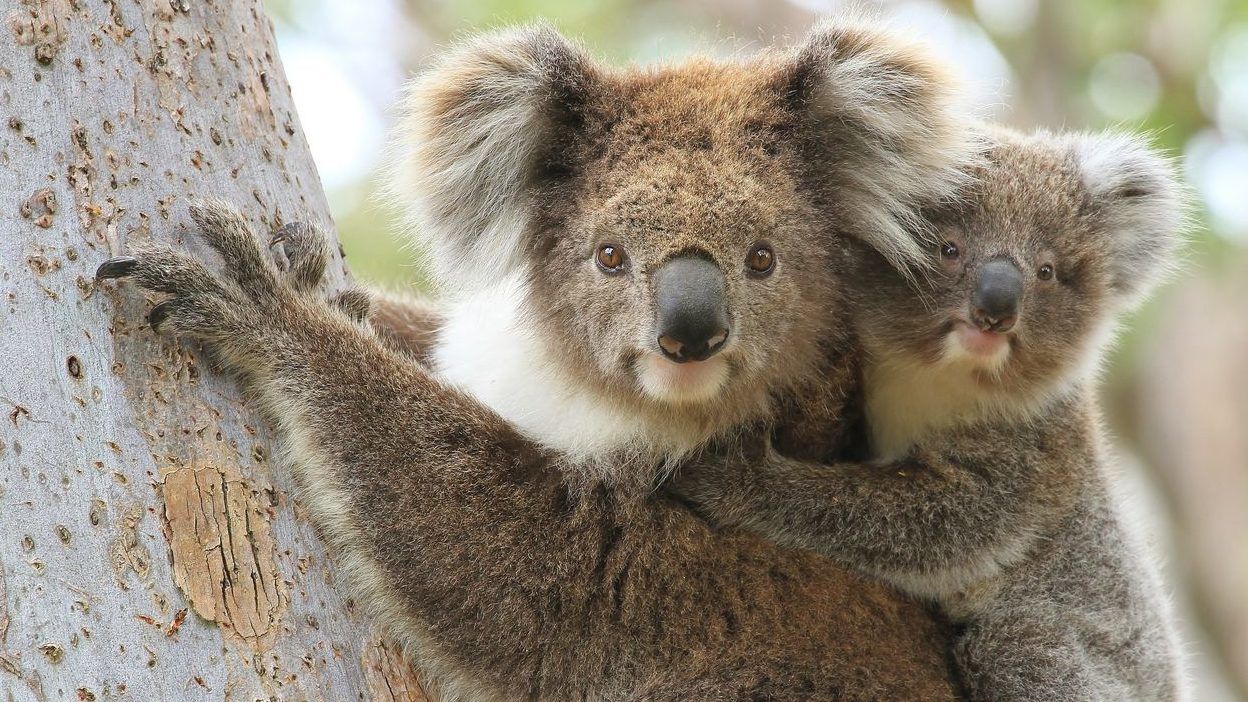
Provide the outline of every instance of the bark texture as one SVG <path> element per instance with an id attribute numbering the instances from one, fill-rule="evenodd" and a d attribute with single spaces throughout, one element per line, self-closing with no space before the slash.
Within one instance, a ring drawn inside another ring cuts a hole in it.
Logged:
<path id="1" fill-rule="evenodd" d="M 198 350 L 158 339 L 143 324 L 142 296 L 91 280 L 98 263 L 146 237 L 181 240 L 188 198 L 211 194 L 235 201 L 265 229 L 295 218 L 328 221 L 327 207 L 278 60 L 270 23 L 256 0 L 9 0 L 0 9 L 0 425 L 0 699 L 6 702 L 84 701 L 423 700 L 412 670 L 335 585 L 326 552 L 290 497 L 291 484 L 258 417 L 242 405 L 235 387 L 211 374 Z M 346 275 L 340 256 L 329 275 L 340 285 Z"/>

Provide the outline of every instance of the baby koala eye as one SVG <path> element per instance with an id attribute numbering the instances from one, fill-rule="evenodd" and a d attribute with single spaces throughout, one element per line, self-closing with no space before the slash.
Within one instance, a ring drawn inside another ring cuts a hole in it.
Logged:
<path id="1" fill-rule="evenodd" d="M 1050 264 L 1042 264 L 1037 271 L 1037 276 L 1040 280 L 1045 281 L 1051 280 L 1054 276 L 1054 267 Z"/>
<path id="2" fill-rule="evenodd" d="M 600 269 L 607 273 L 619 273 L 622 269 L 626 259 L 624 251 L 622 248 L 613 244 L 603 244 L 599 246 L 595 257 L 596 262 Z"/>
<path id="3" fill-rule="evenodd" d="M 952 242 L 946 241 L 941 245 L 940 252 L 941 258 L 950 261 L 956 261 L 960 256 L 960 250 L 956 244 Z"/>
<path id="4" fill-rule="evenodd" d="M 749 273 L 756 277 L 764 277 L 771 274 L 775 265 L 775 254 L 769 245 L 765 243 L 760 242 L 753 245 L 747 257 L 746 263 Z"/>

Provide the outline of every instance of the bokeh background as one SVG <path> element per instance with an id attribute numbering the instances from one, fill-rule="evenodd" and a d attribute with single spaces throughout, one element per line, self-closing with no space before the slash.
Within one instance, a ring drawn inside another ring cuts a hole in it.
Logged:
<path id="1" fill-rule="evenodd" d="M 1248 0 L 899 0 L 879 3 L 881 10 L 959 65 L 984 116 L 1021 128 L 1090 129 L 1113 127 L 1147 130 L 1180 161 L 1196 202 L 1196 221 L 1184 273 L 1132 322 L 1110 361 L 1102 395 L 1131 498 L 1125 509 L 1143 522 L 1159 550 L 1192 653 L 1191 668 L 1200 702 L 1248 700 Z M 420 284 L 412 255 L 394 238 L 392 214 L 371 198 L 395 100 L 404 79 L 457 34 L 543 16 L 608 60 L 617 63 L 671 60 L 696 52 L 726 55 L 798 37 L 819 14 L 836 10 L 835 0 L 603 0 L 599 2 L 552 0 L 268 0 L 294 96 L 355 275 L 362 279 L 394 286 Z"/>

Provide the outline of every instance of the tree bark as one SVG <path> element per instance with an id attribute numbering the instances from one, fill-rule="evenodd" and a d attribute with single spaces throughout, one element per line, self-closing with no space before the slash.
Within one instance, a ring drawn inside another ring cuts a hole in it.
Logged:
<path id="1" fill-rule="evenodd" d="M 9 0 L 0 12 L 0 447 L 0 686 L 5 702 L 61 700 L 329 700 L 420 700 L 424 697 L 409 667 L 336 586 L 326 552 L 290 497 L 291 483 L 261 421 L 241 403 L 235 387 L 211 374 L 198 350 L 157 338 L 141 323 L 140 296 L 91 280 L 98 263 L 149 237 L 181 241 L 189 197 L 213 194 L 237 202 L 262 230 L 292 219 L 328 220 L 327 208 L 278 59 L 270 24 L 256 0 Z M 346 280 L 340 256 L 329 274 L 336 285 Z"/>

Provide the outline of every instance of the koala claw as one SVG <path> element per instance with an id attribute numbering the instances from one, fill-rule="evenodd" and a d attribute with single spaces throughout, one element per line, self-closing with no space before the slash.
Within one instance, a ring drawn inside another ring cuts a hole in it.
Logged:
<path id="1" fill-rule="evenodd" d="M 98 267 L 95 274 L 95 280 L 113 279 L 125 277 L 131 274 L 140 262 L 136 258 L 128 256 L 118 256 L 107 260 Z"/>
<path id="2" fill-rule="evenodd" d="M 270 239 L 270 247 L 280 244 L 288 262 L 287 276 L 296 289 L 307 290 L 314 289 L 322 282 L 330 254 L 327 240 L 320 228 L 306 222 L 294 221 L 283 225 L 274 232 Z"/>
<path id="3" fill-rule="evenodd" d="M 165 331 L 206 341 L 237 340 L 234 348 L 255 351 L 272 340 L 265 333 L 280 324 L 297 292 L 283 281 L 254 238 L 245 220 L 232 208 L 221 202 L 208 201 L 191 206 L 191 215 L 197 225 L 195 233 L 209 243 L 222 257 L 225 266 L 217 273 L 198 258 L 163 244 L 148 242 L 135 245 L 129 255 L 111 258 L 101 264 L 96 273 L 97 279 L 129 277 L 138 288 L 167 296 L 151 309 L 147 321 L 154 330 Z"/>
<path id="4" fill-rule="evenodd" d="M 285 227 L 276 235 L 292 254 L 290 268 L 280 272 L 241 214 L 225 202 L 210 200 L 192 205 L 193 233 L 204 240 L 220 255 L 224 265 L 215 271 L 197 257 L 164 244 L 146 242 L 135 245 L 130 255 L 110 258 L 97 269 L 97 279 L 129 277 L 138 288 L 166 296 L 151 309 L 146 320 L 155 331 L 196 339 L 224 355 L 218 357 L 239 370 L 270 361 L 275 353 L 291 352 L 304 341 L 297 331 L 307 325 L 292 320 L 299 315 L 316 315 L 319 307 L 332 314 L 341 311 L 358 323 L 367 313 L 367 296 L 349 295 L 341 307 L 317 300 L 313 290 L 320 283 L 328 260 L 328 240 L 317 227 L 296 224 Z"/>
<path id="5" fill-rule="evenodd" d="M 148 320 L 150 325 L 154 331 L 159 331 L 160 326 L 168 317 L 173 310 L 174 304 L 172 300 L 166 300 L 154 306 L 149 313 Z"/>

